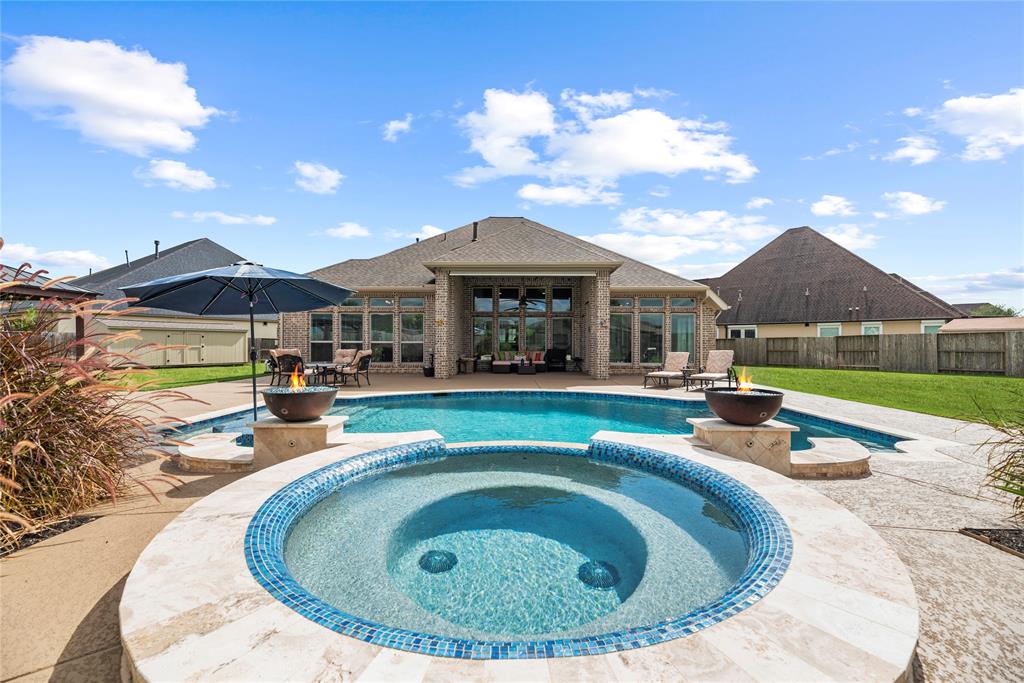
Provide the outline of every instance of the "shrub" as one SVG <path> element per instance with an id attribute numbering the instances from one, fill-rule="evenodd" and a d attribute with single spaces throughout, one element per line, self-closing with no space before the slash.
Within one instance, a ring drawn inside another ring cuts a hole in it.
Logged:
<path id="1" fill-rule="evenodd" d="M 108 318 L 134 312 L 138 309 L 115 308 L 125 300 L 61 302 L 55 299 L 32 303 L 7 299 L 0 303 L 0 541 L 0 554 L 18 546 L 21 536 L 60 521 L 103 499 L 113 499 L 135 482 L 150 490 L 146 482 L 132 476 L 128 469 L 153 456 L 165 456 L 159 445 L 170 443 L 154 428 L 180 421 L 165 415 L 163 407 L 168 401 L 193 400 L 181 392 L 163 391 L 141 395 L 126 389 L 127 375 L 137 372 L 130 355 L 113 353 L 109 346 L 120 339 L 139 337 L 135 333 L 97 334 L 89 323 L 83 340 L 57 331 L 60 318 L 101 314 Z M 43 271 L 29 272 L 26 265 L 19 269 L 13 281 L 0 284 L 0 292 L 16 285 L 35 284 Z"/>
<path id="2" fill-rule="evenodd" d="M 988 485 L 1010 495 L 1014 518 L 1019 524 L 1024 525 L 1024 392 L 1016 391 L 1004 412 L 1000 414 L 992 413 L 985 417 L 984 423 L 998 432 L 998 436 L 994 436 L 983 444 L 988 450 Z"/>

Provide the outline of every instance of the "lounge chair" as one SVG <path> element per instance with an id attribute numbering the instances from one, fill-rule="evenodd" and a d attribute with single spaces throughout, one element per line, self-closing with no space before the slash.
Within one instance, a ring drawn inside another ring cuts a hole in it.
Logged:
<path id="1" fill-rule="evenodd" d="M 647 373 L 644 378 L 644 388 L 647 388 L 649 381 L 653 381 L 656 386 L 661 385 L 668 389 L 670 380 L 675 379 L 680 379 L 685 385 L 686 381 L 686 374 L 685 370 L 688 364 L 689 356 L 689 352 L 669 352 L 666 357 L 665 361 L 659 370 Z"/>
<path id="2" fill-rule="evenodd" d="M 716 381 L 726 381 L 730 386 L 736 376 L 732 368 L 734 354 L 733 350 L 711 350 L 708 355 L 706 365 L 699 373 L 690 375 L 689 382 L 699 382 L 703 388 L 709 384 L 714 388 Z"/>

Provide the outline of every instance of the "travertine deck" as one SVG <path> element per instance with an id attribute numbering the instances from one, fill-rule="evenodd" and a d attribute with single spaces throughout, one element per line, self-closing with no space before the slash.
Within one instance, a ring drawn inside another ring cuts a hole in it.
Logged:
<path id="1" fill-rule="evenodd" d="M 598 432 L 597 438 L 650 447 L 687 457 L 729 474 L 761 493 L 788 521 L 794 541 L 792 564 L 779 585 L 753 607 L 690 636 L 649 647 L 605 655 L 544 660 L 453 660 L 387 649 L 337 634 L 313 623 L 282 605 L 253 580 L 242 551 L 248 519 L 268 496 L 289 481 L 330 462 L 387 445 L 417 441 L 435 433 L 380 434 L 289 461 L 246 477 L 197 503 L 169 525 L 144 552 L 128 580 L 121 603 L 121 635 L 138 680 L 335 680 L 371 681 L 482 680 L 632 680 L 665 681 L 720 679 L 758 681 L 900 681 L 911 662 L 918 631 L 917 601 L 907 572 L 894 553 L 870 528 L 839 505 L 775 473 L 698 448 L 681 437 Z"/>

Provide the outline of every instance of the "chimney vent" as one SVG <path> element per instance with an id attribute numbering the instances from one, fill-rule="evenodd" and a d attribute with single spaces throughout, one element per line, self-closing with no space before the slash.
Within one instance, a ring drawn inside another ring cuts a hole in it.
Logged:
<path id="1" fill-rule="evenodd" d="M 417 244 L 420 240 L 420 238 L 418 237 L 417 238 L 416 236 L 415 241 Z"/>
<path id="2" fill-rule="evenodd" d="M 474 221 L 473 226 L 472 241 L 477 241 L 478 237 L 478 221 Z"/>
<path id="3" fill-rule="evenodd" d="M 130 263 L 128 254 L 128 250 L 125 250 L 125 258 L 126 266 L 130 266 Z"/>
<path id="4" fill-rule="evenodd" d="M 160 256 L 160 252 L 159 248 L 160 242 L 159 240 L 154 240 L 154 256 L 157 260 Z"/>

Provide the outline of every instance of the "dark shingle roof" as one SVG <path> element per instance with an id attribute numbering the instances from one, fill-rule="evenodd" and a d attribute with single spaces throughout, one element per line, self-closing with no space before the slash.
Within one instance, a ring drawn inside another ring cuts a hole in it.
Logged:
<path id="1" fill-rule="evenodd" d="M 433 272 L 423 264 L 432 263 L 448 265 L 492 263 L 564 264 L 568 263 L 605 264 L 613 268 L 610 285 L 614 288 L 652 287 L 703 288 L 699 284 L 634 260 L 523 217 L 490 217 L 477 222 L 477 242 L 472 241 L 473 227 L 470 223 L 374 258 L 349 260 L 313 271 L 310 275 L 338 284 L 343 283 L 355 288 L 388 287 L 419 287 L 433 283 Z"/>
<path id="2" fill-rule="evenodd" d="M 33 276 L 37 269 L 29 268 L 19 271 L 19 267 L 0 263 L 0 282 L 28 281 L 31 277 L 31 281 L 21 286 L 9 288 L 3 291 L 21 290 L 18 294 L 28 294 L 27 290 L 33 290 L 38 289 L 38 295 L 43 296 L 82 297 L 93 297 L 97 292 L 74 285 L 67 281 L 59 282 L 43 289 L 42 287 L 55 279 L 41 274 Z"/>
<path id="3" fill-rule="evenodd" d="M 964 317 L 961 312 L 932 294 L 893 274 L 888 274 L 809 227 L 789 229 L 721 277 L 701 280 L 732 307 L 719 316 L 719 324 L 737 324 L 821 322 L 856 320 L 945 319 Z"/>
<path id="4" fill-rule="evenodd" d="M 161 250 L 159 257 L 152 254 L 73 280 L 73 284 L 100 292 L 104 299 L 119 299 L 125 297 L 120 288 L 156 279 L 230 265 L 246 259 L 240 255 L 207 238 L 200 238 Z M 186 313 L 150 308 L 142 314 L 151 315 L 196 317 Z M 255 316 L 260 320 L 277 320 L 275 315 Z M 242 316 L 203 316 L 235 318 Z"/>

